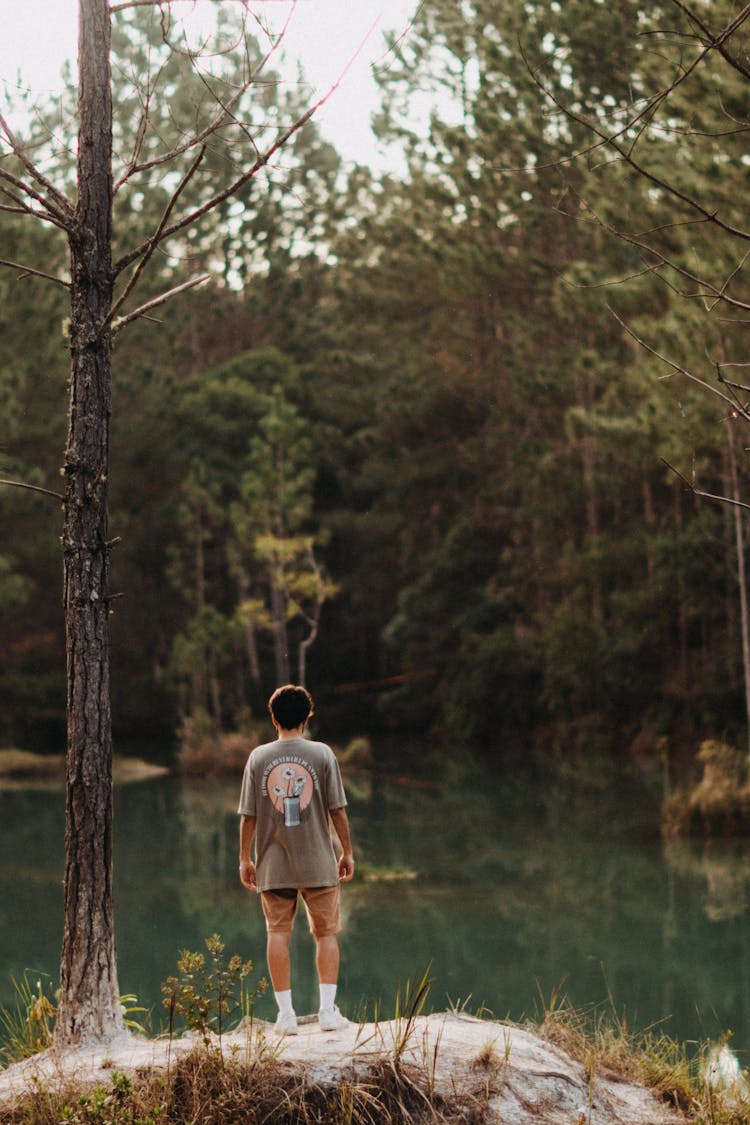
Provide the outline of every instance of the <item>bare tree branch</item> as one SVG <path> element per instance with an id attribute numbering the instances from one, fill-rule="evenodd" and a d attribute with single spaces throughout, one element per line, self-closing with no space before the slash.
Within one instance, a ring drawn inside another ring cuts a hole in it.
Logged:
<path id="1" fill-rule="evenodd" d="M 124 327 L 136 319 L 143 317 L 154 308 L 158 307 L 180 293 L 186 291 L 204 283 L 211 279 L 210 273 L 191 280 L 171 289 L 157 297 L 150 300 L 132 312 L 112 322 L 112 333 L 114 337 Z"/>
<path id="2" fill-rule="evenodd" d="M 141 101 L 142 108 L 134 142 L 132 154 L 122 174 L 113 187 L 113 196 L 138 169 L 138 159 L 148 132 L 150 107 L 153 94 L 158 84 L 166 63 L 164 63 L 154 77 L 149 70 L 146 83 L 145 94 L 134 78 L 133 84 Z"/>
<path id="3" fill-rule="evenodd" d="M 656 175 L 638 161 L 619 143 L 609 134 L 580 114 L 565 106 L 543 83 L 538 83 L 546 96 L 572 120 L 592 132 L 601 139 L 601 146 L 606 147 L 617 153 L 620 158 L 637 173 L 652 184 L 685 204 L 703 218 L 725 232 L 744 241 L 750 241 L 750 232 L 733 226 L 718 217 L 718 213 L 705 207 L 697 200 L 666 180 Z"/>
<path id="4" fill-rule="evenodd" d="M 616 227 L 606 220 L 584 199 L 577 197 L 594 222 L 613 237 L 634 247 L 654 260 L 645 264 L 643 269 L 630 276 L 637 277 L 649 272 L 657 273 L 666 268 L 695 285 L 697 289 L 694 293 L 679 289 L 660 274 L 665 285 L 681 297 L 706 301 L 707 297 L 713 298 L 713 304 L 721 303 L 743 312 L 750 312 L 750 301 L 744 301 L 729 294 L 727 290 L 729 285 L 744 266 L 750 255 L 750 250 L 746 251 L 729 275 L 720 285 L 695 274 L 674 260 L 668 257 L 646 240 L 645 236 L 663 231 L 707 222 L 702 218 L 655 227 L 639 235 L 631 234 Z M 629 279 L 624 277 L 594 284 L 584 288 L 598 288 L 620 283 Z"/>
<path id="5" fill-rule="evenodd" d="M 642 123 L 645 115 L 652 121 L 657 108 L 662 105 L 712 51 L 718 51 L 726 41 L 750 16 L 750 4 L 747 4 L 718 36 L 712 37 L 695 58 L 669 85 L 648 100 L 647 106 L 633 116 L 620 128 L 613 132 L 605 129 L 565 103 L 546 85 L 535 68 L 526 60 L 529 73 L 547 99 L 569 119 L 600 139 L 589 148 L 566 159 L 566 163 L 599 147 L 611 150 L 625 163 L 646 180 L 681 202 L 720 229 L 733 236 L 750 242 L 750 232 L 733 226 L 718 217 L 718 213 L 703 206 L 698 200 L 684 192 L 675 185 L 656 175 L 638 161 L 634 155 L 635 142 L 627 148 L 619 139 L 638 126 L 637 141 L 642 135 Z"/>
<path id="6" fill-rule="evenodd" d="M 110 12 L 115 13 L 133 8 L 154 7 L 164 7 L 171 3 L 180 2 L 180 0 L 125 0 L 125 2 L 118 3 L 110 5 Z M 245 8 L 250 0 L 235 0 Z M 196 0 L 181 0 L 181 2 L 190 3 L 194 4 Z M 222 0 L 213 0 L 214 3 L 218 3 Z"/>
<path id="7" fill-rule="evenodd" d="M 186 139 L 182 144 L 159 156 L 140 163 L 132 161 L 115 183 L 114 190 L 115 194 L 130 179 L 135 175 L 174 161 L 178 157 L 202 144 L 220 129 L 230 120 L 238 123 L 233 111 L 247 91 L 255 82 L 272 57 L 278 50 L 286 34 L 296 7 L 296 1 L 292 6 L 281 30 L 273 41 L 271 46 L 248 79 L 225 104 L 211 87 L 196 65 L 192 52 L 179 52 L 187 55 L 196 73 L 215 101 L 218 107 L 212 118 L 200 131 Z M 151 0 L 145 0 L 145 5 L 154 6 Z M 250 138 L 257 154 L 257 144 Z M 164 39 L 172 51 L 176 49 Z M 119 6 L 111 9 L 113 11 L 121 10 Z M 246 0 L 239 0 L 244 6 Z"/>
<path id="8" fill-rule="evenodd" d="M 323 95 L 308 108 L 301 116 L 280 132 L 276 139 L 264 153 L 259 154 L 251 166 L 224 189 L 186 215 L 182 219 L 161 231 L 158 239 L 159 243 L 188 228 L 233 196 L 260 171 L 291 138 L 310 121 L 314 114 L 324 105 L 340 86 L 352 66 L 359 55 L 377 23 L 377 18 L 369 29 L 337 78 Z M 151 238 L 122 257 L 113 267 L 116 275 L 147 252 L 151 255 L 156 244 Z"/>
<path id="9" fill-rule="evenodd" d="M 0 126 L 13 153 L 32 178 L 47 194 L 46 196 L 36 191 L 29 185 L 12 177 L 6 171 L 0 171 L 2 177 L 15 183 L 18 188 L 42 204 L 49 213 L 57 218 L 62 226 L 69 229 L 74 216 L 74 208 L 71 202 L 37 167 L 27 156 L 23 146 L 9 125 L 4 116 L 0 113 Z"/>
<path id="10" fill-rule="evenodd" d="M 16 195 L 6 189 L 2 192 L 14 200 L 19 208 L 23 213 L 51 223 L 67 231 L 72 229 L 73 219 L 72 214 L 66 214 L 53 207 L 45 197 L 34 189 L 31 185 L 26 183 L 0 166 L 0 180 L 15 187 L 17 191 L 40 204 L 42 211 L 36 210 Z"/>
<path id="11" fill-rule="evenodd" d="M 56 283 L 67 289 L 70 289 L 70 283 L 64 279 L 55 276 L 28 266 L 8 260 L 0 259 L 0 266 L 9 268 L 17 271 L 21 274 L 21 279 L 27 276 L 36 276 Z"/>
<path id="12" fill-rule="evenodd" d="M 148 262 L 162 240 L 162 233 L 181 194 L 194 175 L 205 154 L 205 146 L 203 146 L 168 202 L 161 219 L 154 233 L 145 245 L 144 251 L 131 277 L 120 296 L 114 303 L 108 315 L 99 328 L 99 335 L 106 330 L 137 284 Z"/>
<path id="13" fill-rule="evenodd" d="M 692 483 L 678 470 L 663 458 L 660 458 L 661 462 L 673 473 L 679 478 L 690 492 L 695 496 L 716 501 L 736 507 L 750 510 L 750 504 L 733 498 L 724 496 L 720 494 L 713 494 L 698 488 Z"/>
<path id="14" fill-rule="evenodd" d="M 671 0 L 674 6 L 688 18 L 707 40 L 711 41 L 713 37 L 707 24 L 702 21 L 692 8 L 680 0 Z M 723 42 L 716 46 L 724 60 L 744 77 L 750 79 L 750 69 L 728 52 L 725 46 Z M 747 6 L 743 11 L 746 20 L 750 14 Z"/>
<path id="15" fill-rule="evenodd" d="M 740 405 L 735 398 L 731 397 L 684 367 L 664 355 L 636 334 L 633 330 L 612 307 L 608 305 L 608 309 L 626 333 L 640 346 L 675 372 L 712 393 L 724 402 L 734 411 L 738 412 L 746 421 L 750 421 L 750 412 L 747 407 Z"/>
<path id="16" fill-rule="evenodd" d="M 64 503 L 64 496 L 59 493 L 40 487 L 21 482 L 4 479 L 0 479 L 0 485 L 18 488 L 35 492 L 55 498 Z"/>

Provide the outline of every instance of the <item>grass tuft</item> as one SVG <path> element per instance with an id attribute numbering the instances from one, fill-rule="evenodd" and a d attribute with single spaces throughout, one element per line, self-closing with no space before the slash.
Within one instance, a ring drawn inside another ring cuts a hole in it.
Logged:
<path id="1" fill-rule="evenodd" d="M 688 1114 L 695 1125 L 747 1125 L 750 1120 L 750 1088 L 743 1076 L 739 1084 L 723 1087 L 710 1081 L 709 1061 L 716 1055 L 717 1045 L 680 1043 L 655 1028 L 632 1032 L 625 1021 L 611 1011 L 578 1010 L 568 1005 L 564 998 L 554 996 L 541 1021 L 540 1032 L 571 1056 L 586 1066 L 592 1076 L 615 1077 L 643 1086 L 668 1103 Z"/>

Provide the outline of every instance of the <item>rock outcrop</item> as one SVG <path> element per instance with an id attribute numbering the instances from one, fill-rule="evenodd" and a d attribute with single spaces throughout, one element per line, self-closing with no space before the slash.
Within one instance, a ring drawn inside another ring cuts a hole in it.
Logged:
<path id="1" fill-rule="evenodd" d="M 609 1074 L 594 1073 L 539 1034 L 512 1024 L 478 1019 L 464 1014 L 450 1013 L 418 1017 L 407 1024 L 405 1020 L 359 1025 L 353 1023 L 340 1032 L 322 1033 L 314 1020 L 301 1022 L 298 1036 L 276 1040 L 271 1027 L 261 1022 L 222 1037 L 222 1049 L 239 1061 L 256 1059 L 261 1052 L 302 1074 L 309 1083 L 327 1087 L 358 1078 L 369 1081 L 379 1065 L 396 1060 L 404 1072 L 419 1075 L 437 1099 L 446 1098 L 486 1107 L 486 1121 L 512 1125 L 665 1125 L 678 1125 L 687 1119 L 647 1089 Z M 83 1084 L 105 1082 L 112 1070 L 128 1073 L 173 1065 L 179 1057 L 196 1048 L 196 1038 L 188 1036 L 173 1041 L 124 1038 L 101 1048 L 59 1053 L 52 1050 L 0 1072 L 0 1106 L 21 1096 L 31 1083 L 50 1086 L 73 1077 Z"/>

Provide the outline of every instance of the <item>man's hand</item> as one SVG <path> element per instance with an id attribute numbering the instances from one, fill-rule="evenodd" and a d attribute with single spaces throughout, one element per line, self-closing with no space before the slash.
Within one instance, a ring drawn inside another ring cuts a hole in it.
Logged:
<path id="1" fill-rule="evenodd" d="M 351 852 L 346 852 L 340 857 L 338 868 L 339 878 L 342 882 L 346 882 L 352 879 L 354 872 L 354 860 Z"/>
<path id="2" fill-rule="evenodd" d="M 247 889 L 252 891 L 257 892 L 256 874 L 256 865 L 247 859 L 241 859 L 239 869 L 240 880 Z"/>

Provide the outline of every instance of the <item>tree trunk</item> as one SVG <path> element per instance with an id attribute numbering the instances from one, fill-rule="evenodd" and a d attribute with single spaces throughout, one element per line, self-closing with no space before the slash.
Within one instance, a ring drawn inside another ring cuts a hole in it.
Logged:
<path id="1" fill-rule="evenodd" d="M 251 679 L 256 690 L 260 690 L 261 677 L 260 664 L 254 625 L 248 618 L 244 633 L 245 641 L 245 648 Z M 244 568 L 241 564 L 238 568 L 238 591 L 240 603 L 247 601 L 250 596 L 250 582 Z"/>
<path id="2" fill-rule="evenodd" d="M 116 969 L 112 885 L 112 749 L 109 668 L 107 501 L 111 336 L 105 325 L 112 301 L 111 228 L 111 174 L 112 112 L 109 63 L 110 19 L 107 0 L 79 0 L 79 107 L 78 198 L 75 227 L 71 237 L 71 371 L 69 428 L 65 462 L 66 489 L 63 539 L 68 708 L 64 918 L 60 998 L 55 1037 L 60 1046 L 105 1040 L 124 1031 Z"/>
<path id="3" fill-rule="evenodd" d="M 286 622 L 286 600 L 278 565 L 272 558 L 269 565 L 271 611 L 272 617 L 275 666 L 277 685 L 289 683 L 290 671 Z"/>
<path id="4" fill-rule="evenodd" d="M 584 433 L 580 442 L 580 453 L 584 487 L 586 527 L 587 537 L 592 545 L 597 544 L 600 532 L 599 503 L 596 480 L 597 444 L 593 434 Z M 604 621 L 604 594 L 598 565 L 593 571 L 592 594 L 592 613 L 595 620 Z M 590 387 L 579 380 L 576 386 L 576 402 L 582 412 L 589 412 L 594 407 L 594 397 Z"/>
<path id="5" fill-rule="evenodd" d="M 732 490 L 732 498 L 737 502 L 733 507 L 736 545 L 737 571 L 737 578 L 740 602 L 740 625 L 746 719 L 748 732 L 748 755 L 750 760 L 750 616 L 748 610 L 748 597 L 745 561 L 745 552 L 742 510 L 739 504 L 739 488 L 733 429 L 731 419 L 728 422 L 728 440 L 729 462 Z"/>
<path id="6" fill-rule="evenodd" d="M 320 611 L 320 605 L 316 609 L 316 613 L 313 619 L 306 619 L 310 627 L 310 631 L 307 636 L 300 642 L 298 652 L 298 684 L 304 688 L 306 685 L 306 663 L 308 650 L 312 645 L 317 637 L 319 627 Z"/>
<path id="7" fill-rule="evenodd" d="M 203 509 L 202 501 L 197 500 L 195 511 L 195 551 L 194 566 L 196 615 L 201 616 L 206 606 L 206 584 L 204 542 Z M 209 695 L 207 667 L 209 656 L 204 646 L 200 662 L 193 670 L 190 678 L 192 697 L 189 710 L 194 711 L 198 708 L 209 708 Z"/>

